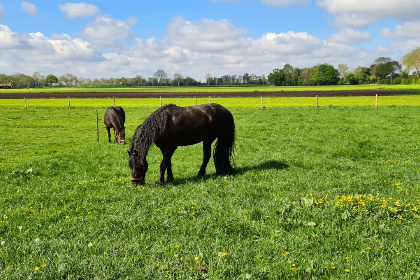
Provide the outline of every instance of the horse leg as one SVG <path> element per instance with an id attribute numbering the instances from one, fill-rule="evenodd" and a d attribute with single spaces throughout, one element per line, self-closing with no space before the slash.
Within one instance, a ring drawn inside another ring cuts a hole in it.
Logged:
<path id="1" fill-rule="evenodd" d="M 171 162 L 171 160 L 172 156 L 176 149 L 176 147 L 160 147 L 161 151 L 163 155 L 163 158 L 160 167 L 160 177 L 159 182 L 162 186 L 164 183 L 164 179 L 165 171 L 167 171 L 167 180 L 169 181 L 173 181 L 174 179 L 172 171 Z"/>
<path id="2" fill-rule="evenodd" d="M 107 126 L 106 127 L 108 133 L 109 143 L 111 143 L 111 137 L 110 128 L 111 127 Z"/>
<path id="3" fill-rule="evenodd" d="M 206 172 L 206 168 L 209 161 L 211 157 L 211 147 L 212 141 L 205 140 L 204 142 L 203 140 L 203 162 L 201 167 L 198 173 L 199 178 L 200 177 L 204 176 Z"/>
<path id="4" fill-rule="evenodd" d="M 118 143 L 117 138 L 117 132 L 115 128 L 116 127 L 113 127 L 114 133 L 115 143 Z"/>

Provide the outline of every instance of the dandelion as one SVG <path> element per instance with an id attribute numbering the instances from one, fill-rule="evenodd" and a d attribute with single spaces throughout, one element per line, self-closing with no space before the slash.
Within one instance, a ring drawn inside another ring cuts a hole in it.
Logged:
<path id="1" fill-rule="evenodd" d="M 336 266 L 332 266 L 331 269 L 334 270 L 336 269 Z"/>
<path id="2" fill-rule="evenodd" d="M 179 245 L 175 245 L 175 248 L 179 248 Z"/>
<path id="3" fill-rule="evenodd" d="M 42 268 L 44 268 L 48 265 L 46 264 L 44 264 L 43 263 Z"/>
<path id="4" fill-rule="evenodd" d="M 23 227 L 22 226 L 18 226 L 18 228 L 21 232 Z"/>
<path id="5" fill-rule="evenodd" d="M 228 254 L 224 252 L 219 252 L 218 255 L 221 259 L 222 258 L 226 256 Z"/>
<path id="6" fill-rule="evenodd" d="M 193 259 L 196 261 L 200 260 L 199 259 L 199 257 L 197 256 Z"/>
<path id="7" fill-rule="evenodd" d="M 39 238 L 35 238 L 33 241 L 36 243 L 37 243 L 41 240 Z"/>
<path id="8" fill-rule="evenodd" d="M 159 263 L 158 262 L 155 266 L 155 267 L 159 267 Z"/>
<path id="9" fill-rule="evenodd" d="M 69 219 L 69 216 L 67 215 L 66 214 L 65 219 Z"/>
<path id="10" fill-rule="evenodd" d="M 180 261 L 183 261 L 184 258 L 182 257 L 181 256 Z"/>
<path id="11" fill-rule="evenodd" d="M 39 267 L 35 267 L 34 270 L 34 271 L 38 271 L 40 268 Z"/>
<path id="12" fill-rule="evenodd" d="M 89 244 L 88 242 L 88 246 L 89 248 L 93 246 L 94 245 L 90 242 Z"/>
<path id="13" fill-rule="evenodd" d="M 344 272 L 349 273 L 350 271 L 350 269 L 344 269 Z"/>
<path id="14" fill-rule="evenodd" d="M 287 251 L 283 253 L 282 256 L 286 256 L 290 254 L 291 253 Z"/>
<path id="15" fill-rule="evenodd" d="M 2 246 L 5 245 L 5 241 L 1 241 L 0 243 Z"/>

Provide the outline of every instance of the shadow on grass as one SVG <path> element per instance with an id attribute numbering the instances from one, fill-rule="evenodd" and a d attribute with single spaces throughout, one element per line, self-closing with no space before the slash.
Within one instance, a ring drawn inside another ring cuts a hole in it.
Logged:
<path id="1" fill-rule="evenodd" d="M 285 169 L 289 167 L 289 165 L 281 161 L 274 160 L 270 160 L 257 164 L 259 165 L 253 165 L 236 168 L 234 168 L 234 174 L 231 176 L 236 176 L 241 175 L 249 171 L 257 171 L 255 172 L 266 170 L 280 170 Z M 202 182 L 208 180 L 208 179 L 217 177 L 217 175 L 213 173 L 214 174 L 207 174 L 203 177 L 193 176 L 181 178 L 176 178 L 176 174 L 174 175 L 176 180 L 172 181 L 165 181 L 165 185 L 167 184 L 175 186 L 184 184 L 187 182 L 193 182 L 191 183 Z"/>

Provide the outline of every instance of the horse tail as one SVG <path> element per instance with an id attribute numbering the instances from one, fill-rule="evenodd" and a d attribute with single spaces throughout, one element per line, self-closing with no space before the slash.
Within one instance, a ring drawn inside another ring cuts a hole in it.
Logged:
<path id="1" fill-rule="evenodd" d="M 223 130 L 220 134 L 215 145 L 213 157 L 216 170 L 216 174 L 224 176 L 225 175 L 229 175 L 233 174 L 233 168 L 230 161 L 233 161 L 234 146 L 235 140 L 235 125 L 233 117 L 229 111 L 229 119 L 224 121 L 225 125 Z"/>

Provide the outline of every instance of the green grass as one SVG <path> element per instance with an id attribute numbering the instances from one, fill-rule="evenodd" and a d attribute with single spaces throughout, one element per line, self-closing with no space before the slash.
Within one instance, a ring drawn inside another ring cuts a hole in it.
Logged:
<path id="1" fill-rule="evenodd" d="M 89 88 L 81 87 L 73 88 L 75 87 L 63 88 L 39 88 L 17 89 L 0 89 L 0 93 L 19 92 L 33 92 L 37 93 L 41 92 L 55 92 L 59 93 L 74 92 L 154 92 L 158 93 L 163 92 L 237 92 L 261 92 L 284 91 L 327 91 L 350 90 L 371 90 L 378 89 L 403 90 L 420 91 L 420 85 L 415 84 L 411 85 L 392 85 L 371 84 L 367 85 L 351 85 L 329 86 L 287 86 L 283 87 L 271 86 L 215 86 L 206 87 L 208 86 L 194 87 L 134 87 L 120 88 L 122 87 L 114 88 Z"/>
<path id="2" fill-rule="evenodd" d="M 341 106 L 346 106 L 350 107 L 361 106 L 375 107 L 376 100 L 374 96 L 353 96 L 349 97 L 318 97 L 318 107 Z M 316 107 L 316 97 L 287 97 L 283 98 L 275 97 L 263 97 L 263 107 L 267 108 L 282 107 Z M 420 106 L 420 95 L 400 95 L 396 96 L 378 96 L 378 106 Z M 116 105 L 126 108 L 131 107 L 143 108 L 145 109 L 149 108 L 150 112 L 159 107 L 161 102 L 159 98 L 115 98 Z M 261 98 L 216 98 L 212 97 L 210 102 L 222 104 L 230 108 L 261 108 Z M 104 99 L 102 98 L 88 99 L 80 99 L 74 98 L 70 100 L 70 108 L 102 108 L 113 105 L 113 98 Z M 27 108 L 36 108 L 40 107 L 51 108 L 68 108 L 68 98 L 62 99 L 26 99 Z M 210 98 L 182 98 L 162 98 L 162 104 L 169 104 L 171 103 L 182 106 L 192 106 L 198 104 L 208 103 Z M 0 99 L 0 107 L 12 107 L 25 108 L 25 101 L 22 99 Z"/>
<path id="3" fill-rule="evenodd" d="M 132 186 L 125 145 L 107 144 L 105 128 L 100 119 L 100 143 L 96 143 L 96 108 L 101 119 L 107 105 L 86 99 L 86 105 L 73 109 L 46 107 L 21 108 L 0 106 L 2 133 L 0 139 L 0 279 L 9 279 L 284 279 L 418 279 L 420 275 L 419 215 L 420 201 L 420 152 L 418 142 L 418 107 L 400 106 L 370 107 L 286 107 L 250 108 L 230 107 L 236 121 L 236 175 L 227 177 L 217 177 L 212 162 L 204 179 L 195 178 L 201 162 L 201 145 L 182 147 L 175 152 L 173 162 L 175 181 L 164 186 L 157 185 L 161 153 L 155 146 L 148 155 L 149 167 L 145 186 Z M 127 135 L 130 139 L 137 125 L 145 119 L 148 110 L 141 103 L 127 106 Z"/>

